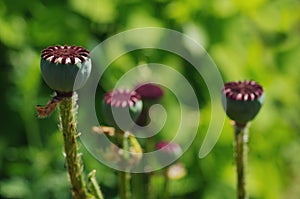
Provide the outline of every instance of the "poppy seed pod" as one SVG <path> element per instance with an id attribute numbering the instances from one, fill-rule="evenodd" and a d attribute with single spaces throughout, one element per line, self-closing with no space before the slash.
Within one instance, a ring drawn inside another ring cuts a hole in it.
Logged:
<path id="1" fill-rule="evenodd" d="M 163 96 L 164 92 L 162 88 L 156 84 L 150 83 L 142 83 L 144 84 L 140 84 L 135 87 L 135 91 L 140 95 L 142 100 L 143 100 L 143 109 L 141 114 L 137 121 L 137 124 L 141 126 L 146 126 L 149 122 L 150 121 L 149 114 L 149 110 L 152 105 L 159 103 L 159 101 Z"/>
<path id="2" fill-rule="evenodd" d="M 163 91 L 162 88 L 155 84 L 150 83 L 146 83 L 144 84 L 138 85 L 135 90 L 141 97 L 144 100 L 156 100 L 160 99 L 163 95 Z"/>
<path id="3" fill-rule="evenodd" d="M 49 87 L 58 92 L 63 93 L 67 93 L 76 90 L 80 89 L 86 82 L 91 72 L 91 62 L 90 55 L 89 51 L 81 47 L 75 46 L 63 46 L 58 45 L 54 46 L 50 46 L 43 50 L 42 52 L 40 65 L 43 78 Z"/>
<path id="4" fill-rule="evenodd" d="M 250 121 L 256 116 L 260 109 L 263 103 L 264 99 L 264 94 L 262 86 L 251 80 L 252 81 L 247 81 L 229 82 L 225 84 L 222 90 L 222 103 L 228 117 L 239 124 L 245 124 Z"/>
<path id="5" fill-rule="evenodd" d="M 112 126 L 117 129 L 128 130 L 135 124 L 131 121 L 135 122 L 139 116 L 142 110 L 143 104 L 140 95 L 139 95 L 134 91 L 120 89 L 118 90 L 114 90 L 105 94 L 104 98 L 102 102 L 102 116 L 104 117 L 105 121 L 108 125 Z M 129 110 L 129 114 L 128 116 L 128 112 Z"/>

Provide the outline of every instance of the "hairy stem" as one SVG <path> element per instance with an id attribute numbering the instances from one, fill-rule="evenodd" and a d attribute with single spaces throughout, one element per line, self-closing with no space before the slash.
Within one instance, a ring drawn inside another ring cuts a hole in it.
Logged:
<path id="1" fill-rule="evenodd" d="M 104 198 L 99 185 L 98 185 L 95 174 L 96 174 L 96 170 L 94 170 L 90 172 L 88 176 L 88 187 L 91 193 L 94 195 L 95 199 L 104 199 Z"/>
<path id="2" fill-rule="evenodd" d="M 247 153 L 248 149 L 247 145 L 248 141 L 248 129 L 247 125 L 245 125 L 241 126 L 236 124 L 234 125 L 235 133 L 235 150 L 237 173 L 237 198 L 240 199 L 247 199 L 246 187 L 245 176 L 245 172 L 247 164 Z"/>
<path id="3" fill-rule="evenodd" d="M 66 163 L 69 176 L 72 187 L 72 194 L 74 199 L 87 199 L 88 195 L 84 179 L 82 163 L 81 157 L 78 153 L 78 147 L 76 138 L 77 138 L 76 126 L 75 117 L 76 109 L 75 105 L 77 96 L 76 94 L 72 97 L 63 97 L 59 105 L 60 114 L 61 130 L 63 134 L 64 144 L 64 148 L 66 156 Z"/>

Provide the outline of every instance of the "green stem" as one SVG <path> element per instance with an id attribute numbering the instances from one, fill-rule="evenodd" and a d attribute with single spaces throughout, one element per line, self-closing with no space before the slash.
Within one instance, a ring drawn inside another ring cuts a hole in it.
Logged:
<path id="1" fill-rule="evenodd" d="M 235 133 L 235 145 L 237 173 L 237 198 L 240 199 L 247 199 L 248 197 L 247 195 L 245 185 L 246 187 L 245 176 L 245 172 L 247 164 L 247 153 L 248 149 L 247 145 L 248 141 L 248 129 L 247 125 L 240 125 L 236 124 L 234 125 Z"/>
<path id="2" fill-rule="evenodd" d="M 94 170 L 90 172 L 88 176 L 88 187 L 91 193 L 94 195 L 95 199 L 104 199 L 104 198 L 99 185 L 98 185 L 95 174 L 96 174 L 96 170 Z"/>
<path id="3" fill-rule="evenodd" d="M 169 197 L 169 184 L 170 180 L 168 176 L 168 171 L 169 167 L 168 167 L 164 169 L 164 177 L 163 192 L 163 199 L 168 199 Z"/>
<path id="4" fill-rule="evenodd" d="M 120 199 L 130 199 L 131 197 L 130 182 L 131 176 L 129 172 L 127 171 L 118 171 L 119 183 L 119 191 Z M 124 131 L 122 138 L 122 144 L 124 152 L 124 159 L 126 160 L 129 158 L 127 153 L 125 152 L 129 151 L 128 138 L 129 134 L 128 134 L 125 132 Z"/>
<path id="5" fill-rule="evenodd" d="M 89 198 L 88 195 L 84 178 L 83 171 L 82 162 L 80 154 L 78 154 L 77 135 L 76 129 L 75 114 L 76 111 L 74 106 L 75 106 L 76 101 L 75 97 L 78 95 L 74 95 L 73 97 L 63 97 L 59 105 L 60 114 L 61 130 L 63 134 L 64 144 L 64 148 L 66 156 L 66 160 L 67 168 L 69 175 L 72 187 L 72 194 L 74 199 L 85 199 Z"/>
<path id="6" fill-rule="evenodd" d="M 148 189 L 149 181 L 148 179 L 149 173 L 134 173 L 132 174 L 131 175 L 132 194 L 132 198 L 134 199 L 138 199 L 142 198 L 145 199 L 149 199 Z M 141 161 L 142 165 L 147 165 L 145 164 L 145 160 L 142 156 L 143 151 L 138 141 L 134 135 L 132 134 L 130 135 L 129 136 L 129 140 L 131 151 L 137 153 L 137 154 L 131 156 L 130 158 L 133 163 L 131 164 L 135 164 L 140 161 Z"/>
<path id="7" fill-rule="evenodd" d="M 120 199 L 129 199 L 131 198 L 130 185 L 130 173 L 121 171 L 118 171 L 119 183 L 119 191 Z"/>
<path id="8" fill-rule="evenodd" d="M 149 173 L 136 173 L 132 174 L 132 194 L 134 195 L 133 198 L 135 199 L 139 199 L 141 198 L 146 199 L 150 199 L 148 187 L 150 182 L 149 183 L 150 178 L 149 177 Z"/>

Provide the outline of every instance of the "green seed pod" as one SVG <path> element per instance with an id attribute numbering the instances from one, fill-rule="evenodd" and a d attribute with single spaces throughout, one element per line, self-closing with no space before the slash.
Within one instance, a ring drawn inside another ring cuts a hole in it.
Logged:
<path id="1" fill-rule="evenodd" d="M 89 51 L 81 47 L 73 46 L 58 46 L 51 46 L 43 50 L 42 52 L 40 65 L 43 78 L 49 87 L 58 92 L 63 93 L 67 93 L 76 90 L 80 89 L 86 82 L 91 72 L 91 61 Z"/>
<path id="2" fill-rule="evenodd" d="M 239 124 L 245 124 L 250 121 L 253 120 L 258 113 L 263 103 L 264 99 L 264 94 L 262 86 L 251 80 L 252 81 L 246 81 L 230 82 L 225 84 L 222 90 L 222 103 L 228 117 Z"/>
<path id="3" fill-rule="evenodd" d="M 106 123 L 111 126 L 117 129 L 121 129 L 125 131 L 131 129 L 134 125 L 133 121 L 135 122 L 138 118 L 141 113 L 143 105 L 140 95 L 138 95 L 135 91 L 123 90 L 115 90 L 111 92 L 110 92 L 105 95 L 103 100 L 102 103 L 102 116 L 103 116 Z M 128 113 L 129 110 L 129 115 Z"/>

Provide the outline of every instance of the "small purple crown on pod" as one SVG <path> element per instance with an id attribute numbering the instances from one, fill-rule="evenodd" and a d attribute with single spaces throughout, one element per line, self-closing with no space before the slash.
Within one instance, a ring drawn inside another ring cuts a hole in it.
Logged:
<path id="1" fill-rule="evenodd" d="M 57 45 L 55 46 L 50 46 L 43 50 L 42 49 L 42 53 L 41 57 L 44 59 L 49 61 L 53 63 L 68 64 L 77 64 L 77 63 L 86 61 L 90 56 L 90 52 L 82 47 L 76 46 L 69 46 L 65 45 L 63 46 Z"/>
<path id="2" fill-rule="evenodd" d="M 117 89 L 112 91 L 105 94 L 103 99 L 102 106 L 102 115 L 104 118 L 105 122 L 109 125 L 114 127 L 118 129 L 126 130 L 130 130 L 130 128 L 135 124 L 131 122 L 136 121 L 140 114 L 142 110 L 143 104 L 140 95 L 135 92 L 136 91 L 131 91 L 127 89 Z M 129 110 L 129 114 L 128 116 L 128 112 Z"/>
<path id="3" fill-rule="evenodd" d="M 141 98 L 141 96 L 135 91 L 131 91 L 127 89 L 117 89 L 119 90 L 114 90 L 105 94 L 104 99 L 107 104 L 113 107 L 122 107 L 122 108 L 134 106 Z"/>
<path id="4" fill-rule="evenodd" d="M 252 80 L 248 81 L 247 80 L 245 81 L 231 82 L 225 83 L 223 90 L 223 92 L 226 96 L 227 97 L 233 100 L 239 101 L 237 100 L 246 101 L 254 101 L 254 100 L 259 98 L 263 94 L 263 90 L 262 86 L 258 84 Z"/>

